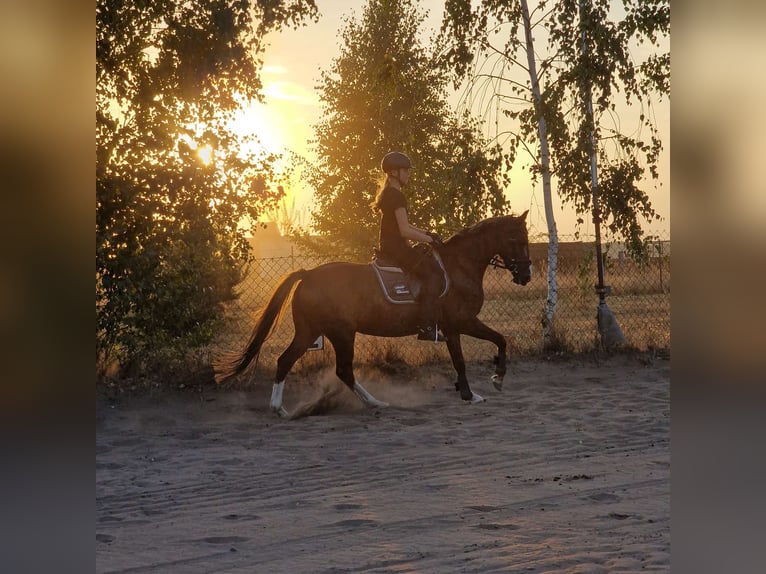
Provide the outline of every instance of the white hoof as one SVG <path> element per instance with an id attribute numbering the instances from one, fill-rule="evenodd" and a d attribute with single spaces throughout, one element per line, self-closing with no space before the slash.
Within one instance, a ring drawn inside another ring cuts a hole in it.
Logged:
<path id="1" fill-rule="evenodd" d="M 481 396 L 474 392 L 472 392 L 472 396 L 470 400 L 464 402 L 471 404 L 478 404 L 486 401 L 485 400 L 482 396 Z"/>
<path id="2" fill-rule="evenodd" d="M 491 381 L 496 390 L 501 391 L 502 391 L 503 385 L 503 379 L 500 375 L 495 374 L 491 377 Z"/>
<path id="3" fill-rule="evenodd" d="M 284 381 L 273 384 L 272 395 L 270 401 L 270 406 L 271 410 L 283 418 L 289 418 L 289 414 L 282 405 L 283 397 Z"/>

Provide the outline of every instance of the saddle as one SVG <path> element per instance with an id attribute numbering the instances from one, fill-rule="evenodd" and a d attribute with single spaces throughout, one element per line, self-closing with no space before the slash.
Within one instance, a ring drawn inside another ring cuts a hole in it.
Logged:
<path id="1" fill-rule="evenodd" d="M 406 272 L 383 254 L 376 251 L 376 255 L 371 264 L 381 287 L 384 295 L 389 302 L 397 304 L 416 304 L 421 285 L 421 281 L 416 277 Z M 442 271 L 444 287 L 439 298 L 444 297 L 449 289 L 449 278 L 439 254 L 434 250 L 432 254 Z"/>

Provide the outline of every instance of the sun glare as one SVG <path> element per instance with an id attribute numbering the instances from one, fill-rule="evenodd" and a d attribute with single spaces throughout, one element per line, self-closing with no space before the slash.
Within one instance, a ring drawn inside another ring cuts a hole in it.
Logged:
<path id="1" fill-rule="evenodd" d="M 201 162 L 205 165 L 210 165 L 213 159 L 213 150 L 211 146 L 206 144 L 197 149 L 196 153 Z"/>
<path id="2" fill-rule="evenodd" d="M 252 102 L 241 110 L 236 116 L 231 125 L 232 130 L 241 137 L 255 136 L 260 143 L 260 149 L 269 153 L 282 153 L 285 147 L 285 143 L 280 135 L 280 130 L 278 126 L 279 119 L 263 104 L 256 102 Z"/>
<path id="3" fill-rule="evenodd" d="M 308 201 L 311 193 L 300 180 L 301 171 L 290 164 L 293 160 L 291 152 L 304 157 L 308 157 L 308 143 L 312 137 L 311 120 L 316 105 L 314 99 L 284 82 L 267 82 L 263 90 L 268 102 L 248 101 L 241 97 L 237 98 L 241 106 L 228 125 L 232 132 L 241 138 L 240 143 L 243 156 L 252 153 L 257 156 L 265 153 L 279 156 L 272 165 L 277 178 L 292 169 L 289 183 L 283 182 L 287 201 L 301 203 Z M 285 74 L 286 70 L 272 67 L 268 69 L 270 74 Z"/>

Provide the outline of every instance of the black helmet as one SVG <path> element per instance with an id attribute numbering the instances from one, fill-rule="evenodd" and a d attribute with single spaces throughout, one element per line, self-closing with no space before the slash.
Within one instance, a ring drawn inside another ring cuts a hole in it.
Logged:
<path id="1" fill-rule="evenodd" d="M 398 151 L 394 151 L 385 155 L 382 161 L 382 170 L 387 173 L 389 170 L 396 169 L 408 169 L 412 167 L 412 164 L 408 156 L 403 153 Z"/>

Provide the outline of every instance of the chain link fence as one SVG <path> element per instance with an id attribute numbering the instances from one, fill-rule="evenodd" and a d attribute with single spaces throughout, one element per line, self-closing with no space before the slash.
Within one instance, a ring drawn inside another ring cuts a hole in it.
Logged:
<path id="1" fill-rule="evenodd" d="M 606 301 L 621 327 L 628 346 L 643 350 L 651 348 L 664 349 L 670 347 L 670 243 L 659 239 L 651 248 L 648 263 L 638 264 L 610 246 L 606 246 L 605 281 L 612 289 Z M 511 356 L 536 354 L 543 350 L 542 319 L 547 293 L 547 244 L 530 244 L 530 253 L 533 261 L 532 280 L 524 287 L 513 284 L 510 272 L 489 266 L 484 278 L 485 303 L 479 316 L 484 323 L 505 336 Z M 594 243 L 560 242 L 558 267 L 558 306 L 556 322 L 556 339 L 562 348 L 574 352 L 590 351 L 599 345 L 596 317 L 598 297 L 595 291 L 597 273 Z M 240 350 L 247 342 L 258 313 L 270 297 L 275 286 L 285 274 L 300 268 L 309 269 L 338 258 L 295 255 L 284 257 L 261 258 L 254 260 L 245 279 L 238 287 L 238 298 L 228 306 L 225 325 L 216 344 L 217 349 Z M 417 341 L 415 337 L 383 338 L 357 334 L 354 361 L 377 363 L 399 359 L 414 365 L 449 358 L 446 345 Z M 260 358 L 260 367 L 272 370 L 278 357 L 291 341 L 293 334 L 291 311 L 288 304 L 282 320 L 264 346 Z M 492 343 L 462 336 L 463 350 L 466 361 L 491 359 L 497 350 Z M 330 363 L 334 358 L 330 343 L 321 349 L 308 352 L 298 365 Z"/>

